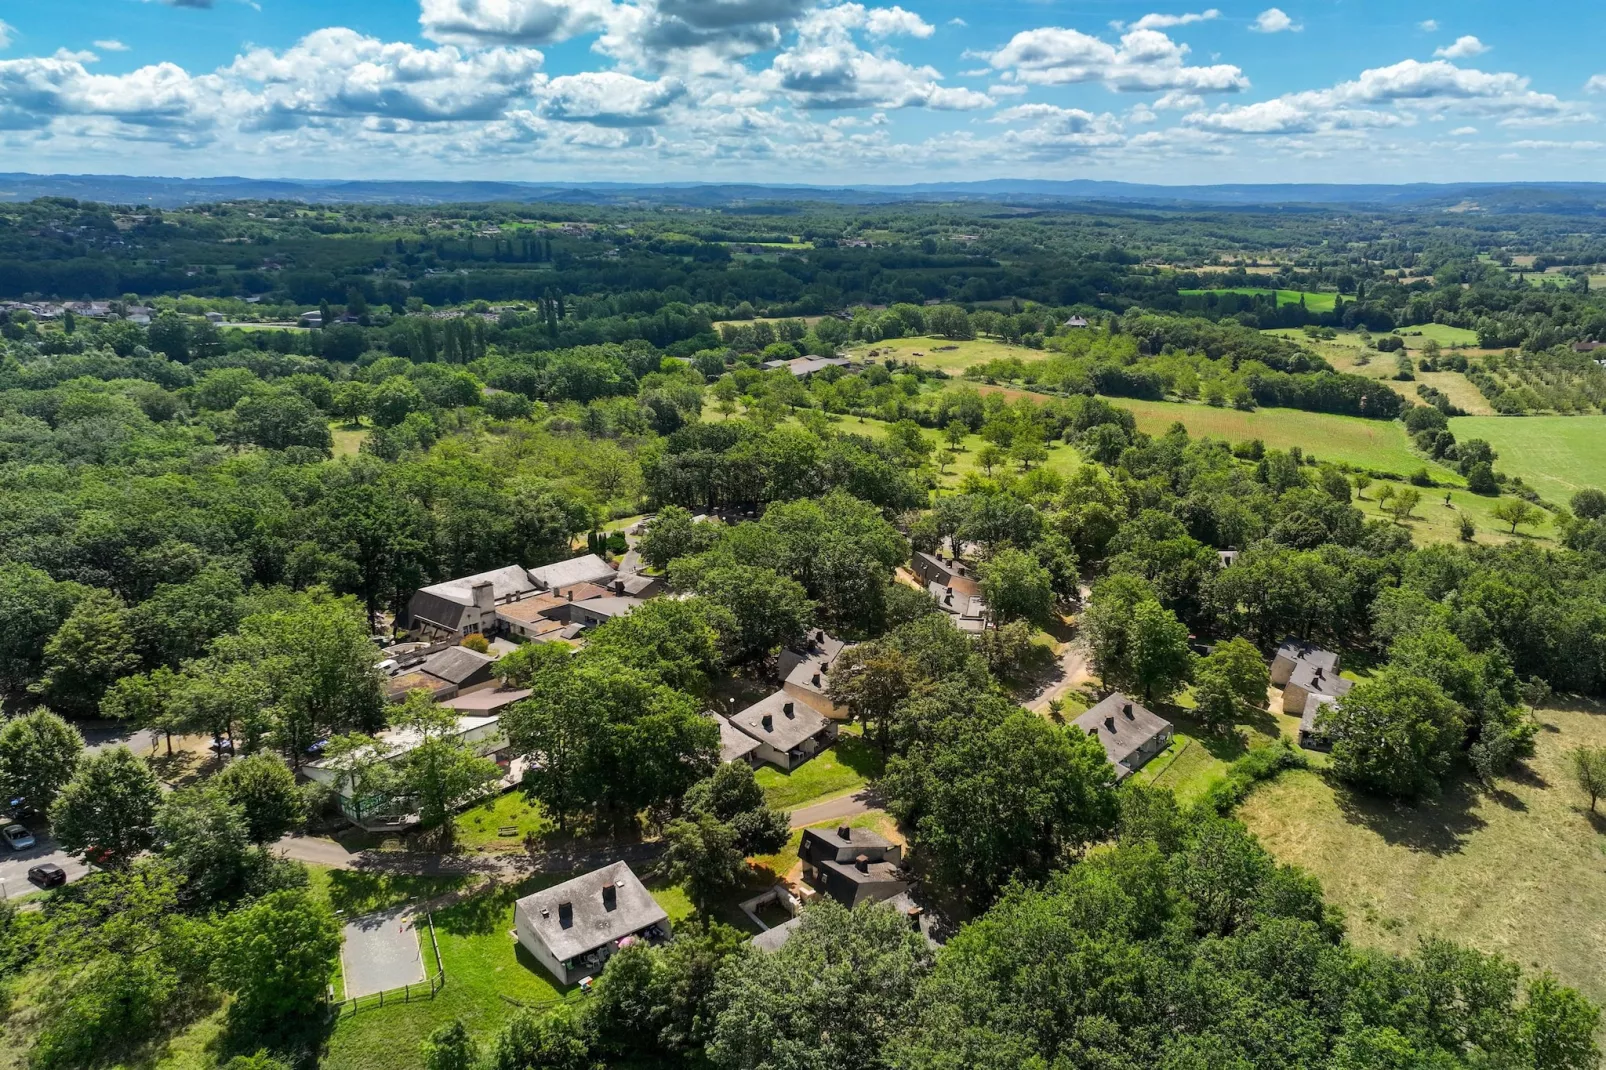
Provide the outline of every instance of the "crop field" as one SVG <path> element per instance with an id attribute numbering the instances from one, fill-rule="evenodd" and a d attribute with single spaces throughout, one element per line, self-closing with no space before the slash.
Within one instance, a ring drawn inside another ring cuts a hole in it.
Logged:
<path id="1" fill-rule="evenodd" d="M 1528 417 L 1468 417 L 1451 419 L 1450 427 L 1458 440 L 1485 439 L 1500 456 L 1495 464 L 1496 470 L 1520 477 L 1547 499 L 1562 505 L 1579 489 L 1590 487 L 1606 489 L 1606 416 L 1536 416 Z"/>
<path id="2" fill-rule="evenodd" d="M 1249 287 L 1236 287 L 1177 291 L 1184 296 L 1193 296 L 1213 293 L 1220 294 L 1231 293 L 1245 295 L 1267 295 L 1275 293 L 1278 305 L 1298 305 L 1303 297 L 1306 308 L 1313 313 L 1334 311 L 1338 295 L 1334 293 L 1313 292 Z"/>
<path id="3" fill-rule="evenodd" d="M 1606 862 L 1606 815 L 1591 815 L 1568 767 L 1568 751 L 1577 745 L 1606 745 L 1606 708 L 1570 705 L 1541 711 L 1536 756 L 1490 790 L 1479 790 L 1469 773 L 1437 799 L 1409 806 L 1348 793 L 1314 772 L 1291 771 L 1250 795 L 1238 815 L 1280 860 L 1302 866 L 1320 879 L 1329 902 L 1344 909 L 1351 938 L 1361 944 L 1409 953 L 1422 936 L 1441 935 L 1513 958 L 1530 977 L 1548 969 L 1597 1003 L 1606 997 L 1606 884 L 1600 877 Z"/>

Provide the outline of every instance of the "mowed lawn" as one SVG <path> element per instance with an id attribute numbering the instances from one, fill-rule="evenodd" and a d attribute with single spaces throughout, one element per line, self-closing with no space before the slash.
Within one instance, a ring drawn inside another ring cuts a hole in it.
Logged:
<path id="1" fill-rule="evenodd" d="M 1257 438 L 1269 448 L 1286 450 L 1298 445 L 1308 457 L 1351 464 L 1358 467 L 1407 475 L 1425 466 L 1438 481 L 1461 484 L 1462 479 L 1449 468 L 1429 462 L 1413 451 L 1402 423 L 1269 407 L 1249 412 L 1199 405 L 1111 398 L 1107 400 L 1134 411 L 1139 429 L 1154 435 L 1162 434 L 1175 422 L 1181 421 L 1195 438 L 1208 436 L 1236 443 Z"/>
<path id="2" fill-rule="evenodd" d="M 1248 287 L 1178 290 L 1180 296 L 1193 296 L 1209 294 L 1269 295 L 1275 293 L 1278 306 L 1299 304 L 1303 297 L 1307 310 L 1315 313 L 1330 312 L 1335 310 L 1337 294 L 1332 293 L 1296 291 L 1291 290 Z"/>
<path id="3" fill-rule="evenodd" d="M 1606 489 L 1606 416 L 1534 416 L 1526 417 L 1454 417 L 1449 424 L 1457 440 L 1484 439 L 1499 453 L 1495 470 L 1520 477 L 1548 500 L 1563 505 L 1577 490 L 1589 487 Z"/>
<path id="4" fill-rule="evenodd" d="M 883 760 L 879 750 L 859 735 L 843 732 L 835 744 L 789 772 L 784 772 L 766 763 L 757 770 L 754 778 L 765 793 L 767 804 L 774 808 L 787 810 L 809 803 L 849 793 L 856 790 L 882 772 Z"/>
<path id="5" fill-rule="evenodd" d="M 923 336 L 856 344 L 847 354 L 856 360 L 864 359 L 872 350 L 877 352 L 876 360 L 883 361 L 889 357 L 905 362 L 958 374 L 973 366 L 998 359 L 1014 358 L 1026 362 L 1040 361 L 1054 354 L 1044 350 L 1009 344 L 992 339 L 954 340 Z"/>
<path id="6" fill-rule="evenodd" d="M 1291 771 L 1250 795 L 1238 815 L 1279 859 L 1302 866 L 1320 879 L 1328 900 L 1346 911 L 1351 937 L 1361 944 L 1409 952 L 1421 937 L 1438 934 L 1511 958 L 1532 975 L 1548 969 L 1598 1003 L 1606 998 L 1606 813 L 1592 817 L 1568 767 L 1568 750 L 1579 745 L 1606 746 L 1606 707 L 1570 706 L 1541 710 L 1537 754 L 1519 773 L 1486 792 L 1465 781 L 1447 790 L 1442 799 L 1413 806 L 1393 804 L 1337 788 L 1314 772 Z"/>

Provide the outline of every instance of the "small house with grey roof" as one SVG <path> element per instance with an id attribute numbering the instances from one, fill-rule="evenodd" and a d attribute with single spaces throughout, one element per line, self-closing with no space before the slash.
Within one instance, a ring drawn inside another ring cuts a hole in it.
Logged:
<path id="1" fill-rule="evenodd" d="M 637 942 L 658 943 L 670 938 L 670 924 L 667 912 L 656 901 L 626 863 L 621 861 L 522 898 L 515 903 L 515 937 L 561 985 L 571 985 L 586 977 L 598 975 L 614 953 Z"/>
<path id="2" fill-rule="evenodd" d="M 732 726 L 760 743 L 757 753 L 758 758 L 789 772 L 834 742 L 838 732 L 837 724 L 806 703 L 782 691 L 777 691 L 730 717 Z"/>
<path id="3" fill-rule="evenodd" d="M 812 706 L 833 720 L 844 721 L 849 719 L 850 711 L 832 700 L 829 694 L 831 674 L 837 660 L 850 645 L 819 630 L 810 630 L 800 647 L 783 649 L 777 660 L 777 672 L 783 682 L 782 690 Z"/>
<path id="4" fill-rule="evenodd" d="M 1114 692 L 1075 719 L 1076 726 L 1099 741 L 1116 772 L 1117 780 L 1124 780 L 1169 746 L 1174 733 L 1172 724 L 1120 692 Z"/>

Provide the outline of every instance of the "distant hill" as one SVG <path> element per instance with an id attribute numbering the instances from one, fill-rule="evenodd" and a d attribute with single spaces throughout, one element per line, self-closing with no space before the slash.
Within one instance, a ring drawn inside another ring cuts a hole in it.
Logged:
<path id="1" fill-rule="evenodd" d="M 188 179 L 110 175 L 41 175 L 3 172 L 0 176 L 0 203 L 54 196 L 109 203 L 174 207 L 231 200 L 290 200 L 318 204 L 564 203 L 602 205 L 655 203 L 762 210 L 762 206 L 801 201 L 849 204 L 974 201 L 1044 206 L 1073 203 L 1165 207 L 1213 207 L 1222 209 L 1381 208 L 1432 211 L 1480 211 L 1593 215 L 1606 214 L 1606 183 L 1316 184 L 1150 185 L 1109 181 L 1000 179 L 972 182 L 834 186 L 680 183 L 653 184 L 450 181 L 324 181 L 228 177 Z"/>

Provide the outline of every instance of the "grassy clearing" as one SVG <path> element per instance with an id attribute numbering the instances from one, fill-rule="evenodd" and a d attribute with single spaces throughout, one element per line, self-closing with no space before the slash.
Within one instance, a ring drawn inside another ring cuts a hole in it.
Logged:
<path id="1" fill-rule="evenodd" d="M 336 458 L 356 456 L 362 443 L 368 435 L 368 429 L 358 424 L 350 424 L 339 421 L 331 421 L 330 428 L 332 439 L 333 454 Z"/>
<path id="2" fill-rule="evenodd" d="M 1414 380 L 1402 381 L 1393 378 L 1398 368 L 1393 354 L 1371 353 L 1367 364 L 1358 363 L 1365 350 L 1353 348 L 1330 347 L 1318 346 L 1324 357 L 1339 371 L 1372 378 L 1414 403 L 1423 403 L 1417 392 L 1417 384 L 1426 384 L 1444 393 L 1454 405 L 1468 413 L 1476 415 L 1493 415 L 1494 411 L 1487 400 L 1464 374 L 1453 371 L 1423 372 L 1417 369 Z"/>
<path id="3" fill-rule="evenodd" d="M 922 367 L 939 369 L 952 374 L 958 374 L 975 365 L 998 359 L 1014 358 L 1026 362 L 1038 361 L 1054 355 L 1044 350 L 1033 349 L 989 339 L 959 340 L 952 341 L 933 337 L 915 337 L 880 341 L 872 344 L 857 344 L 848 354 L 855 359 L 862 359 L 873 349 L 881 360 L 891 357 L 906 363 L 917 363 Z"/>
<path id="4" fill-rule="evenodd" d="M 940 486 L 945 489 L 957 487 L 968 474 L 975 473 L 984 476 L 988 474 L 977 461 L 978 453 L 986 443 L 979 435 L 971 434 L 964 438 L 954 459 L 938 476 Z M 1068 475 L 1083 464 L 1081 456 L 1073 447 L 1060 443 L 1047 443 L 1048 457 L 1043 466 L 1062 475 Z M 875 417 L 841 417 L 835 428 L 840 432 L 880 439 L 886 437 L 888 425 Z M 941 452 L 948 448 L 946 439 L 934 429 L 925 429 L 921 432 L 935 447 L 931 462 L 936 465 Z M 1017 463 L 1007 462 L 1013 470 L 1020 471 Z M 978 390 L 985 392 L 996 388 L 977 386 Z M 1000 470 L 995 466 L 993 474 Z"/>
<path id="5" fill-rule="evenodd" d="M 1606 884 L 1600 879 L 1606 856 L 1606 815 L 1591 818 L 1567 767 L 1567 751 L 1576 745 L 1606 745 L 1606 711 L 1595 705 L 1542 710 L 1537 755 L 1517 774 L 1486 793 L 1464 783 L 1448 790 L 1441 799 L 1411 807 L 1353 795 L 1311 772 L 1290 772 L 1254 793 L 1240 809 L 1240 817 L 1281 860 L 1305 867 L 1321 880 L 1328 899 L 1346 911 L 1352 938 L 1361 944 L 1408 952 L 1420 937 L 1438 934 L 1509 956 L 1533 973 L 1548 969 L 1595 1001 L 1606 999 Z"/>
<path id="6" fill-rule="evenodd" d="M 879 751 L 857 734 L 844 731 L 835 744 L 791 771 L 786 773 L 766 764 L 756 772 L 756 781 L 764 791 L 769 806 L 780 809 L 792 809 L 805 804 L 855 791 L 882 771 L 883 760 Z"/>
<path id="7" fill-rule="evenodd" d="M 1338 294 L 1249 287 L 1236 287 L 1190 290 L 1178 290 L 1181 296 L 1194 296 L 1208 294 L 1269 295 L 1275 293 L 1278 306 L 1297 305 L 1303 300 L 1306 308 L 1313 313 L 1330 312 L 1334 310 Z"/>
<path id="8" fill-rule="evenodd" d="M 555 828 L 555 823 L 543 813 L 539 803 L 528 798 L 522 791 L 514 790 L 499 795 L 461 813 L 453 819 L 456 844 L 467 849 L 495 849 L 522 850 L 523 841 L 530 836 L 540 837 Z M 513 835 L 505 837 L 499 831 L 506 827 L 517 829 Z"/>
<path id="9" fill-rule="evenodd" d="M 1606 449 L 1601 448 L 1606 429 L 1606 416 L 1533 416 L 1529 417 L 1468 417 L 1451 419 L 1450 427 L 1458 440 L 1483 439 L 1489 442 L 1499 455 L 1496 470 L 1520 477 L 1548 500 L 1564 504 L 1575 491 L 1587 487 L 1606 488 Z"/>
<path id="10" fill-rule="evenodd" d="M 1210 732 L 1192 716 L 1192 694 L 1184 694 L 1177 705 L 1164 708 L 1162 714 L 1173 723 L 1175 730 L 1171 746 L 1134 774 L 1138 782 L 1170 789 L 1184 805 L 1191 804 L 1205 794 L 1213 784 L 1225 777 L 1230 763 L 1250 750 L 1269 745 L 1285 734 L 1296 739 L 1298 720 L 1261 710 L 1238 722 L 1231 733 Z"/>
<path id="11" fill-rule="evenodd" d="M 1554 542 L 1549 524 L 1524 527 L 1516 537 L 1510 534 L 1509 526 L 1493 517 L 1492 511 L 1499 499 L 1477 495 L 1461 489 L 1450 490 L 1450 508 L 1445 505 L 1445 489 L 1421 488 L 1422 501 L 1410 519 L 1404 521 L 1417 545 L 1460 542 L 1460 515 L 1467 514 L 1477 527 L 1473 542 L 1484 545 L 1498 545 L 1514 540 L 1535 541 L 1548 546 Z M 1395 522 L 1395 518 L 1380 508 L 1378 497 L 1385 483 L 1376 483 L 1367 488 L 1364 496 L 1351 501 L 1367 518 Z M 1392 483 L 1397 493 L 1408 484 Z"/>
<path id="12" fill-rule="evenodd" d="M 1442 324 L 1430 323 L 1401 328 L 1398 332 L 1403 338 L 1408 349 L 1421 350 L 1427 341 L 1437 341 L 1442 348 L 1478 348 L 1479 338 L 1476 331 Z"/>
<path id="13" fill-rule="evenodd" d="M 1460 477 L 1447 467 L 1427 461 L 1411 449 L 1409 439 L 1401 423 L 1283 409 L 1261 409 L 1249 412 L 1200 405 L 1108 399 L 1135 412 L 1139 429 L 1154 434 L 1162 434 L 1175 422 L 1182 422 L 1194 437 L 1209 436 L 1234 442 L 1259 438 L 1267 447 L 1285 450 L 1298 445 L 1307 456 L 1405 475 L 1425 466 L 1438 481 L 1460 483 Z"/>

